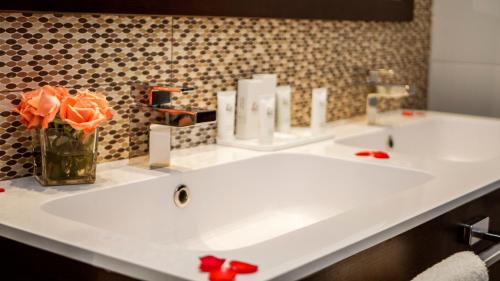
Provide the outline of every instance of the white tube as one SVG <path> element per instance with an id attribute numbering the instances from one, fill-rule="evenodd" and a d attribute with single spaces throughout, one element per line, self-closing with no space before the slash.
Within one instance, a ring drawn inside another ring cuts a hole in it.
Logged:
<path id="1" fill-rule="evenodd" d="M 324 126 L 326 122 L 326 115 L 327 93 L 327 88 L 315 88 L 312 92 L 311 115 L 311 129 L 313 133 L 317 133 L 321 131 Z"/>
<path id="2" fill-rule="evenodd" d="M 279 86 L 276 90 L 276 130 L 280 132 L 286 133 L 290 131 L 291 125 L 291 86 Z"/>
<path id="3" fill-rule="evenodd" d="M 234 135 L 236 104 L 236 91 L 221 91 L 217 93 L 217 133 L 218 139 L 225 140 L 230 140 L 234 139 Z"/>
<path id="4" fill-rule="evenodd" d="M 261 80 L 263 83 L 263 87 L 262 96 L 270 97 L 274 97 L 276 93 L 277 83 L 277 75 L 275 74 L 255 74 L 252 76 L 254 80 L 255 79 Z"/>
<path id="5" fill-rule="evenodd" d="M 236 123 L 236 137 L 239 139 L 250 139 L 258 137 L 258 100 L 263 91 L 263 83 L 261 80 L 251 79 L 243 79 L 238 81 L 237 107 L 236 116 L 237 114 Z"/>
<path id="6" fill-rule="evenodd" d="M 272 144 L 274 135 L 275 113 L 275 99 L 271 97 L 262 97 L 259 101 L 259 144 Z"/>

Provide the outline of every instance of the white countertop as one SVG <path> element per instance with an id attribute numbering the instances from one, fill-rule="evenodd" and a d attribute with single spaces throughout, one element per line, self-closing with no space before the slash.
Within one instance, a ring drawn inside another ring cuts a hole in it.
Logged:
<path id="1" fill-rule="evenodd" d="M 337 144 L 332 139 L 287 150 L 287 152 L 300 153 L 359 161 L 374 162 L 383 165 L 402 167 L 429 172 L 434 178 L 420 186 L 399 192 L 384 199 L 348 212 L 332 221 L 328 219 L 297 232 L 287 234 L 287 238 L 269 242 L 274 246 L 282 245 L 280 254 L 267 253 L 266 249 L 270 244 L 256 245 L 250 249 L 234 250 L 230 254 L 234 256 L 251 257 L 259 261 L 260 270 L 258 274 L 237 276 L 237 280 L 290 280 L 303 277 L 354 254 L 397 235 L 500 187 L 500 157 L 480 162 L 451 162 L 434 159 L 430 160 L 416 156 L 392 153 L 391 158 L 382 162 L 371 158 L 358 158 L 353 155 L 358 149 Z M 0 194 L 0 235 L 20 242 L 94 265 L 138 278 L 152 280 L 174 280 L 185 279 L 208 280 L 206 274 L 197 273 L 196 256 L 179 248 L 143 245 L 126 237 L 52 215 L 42 210 L 41 205 L 50 200 L 98 189 L 160 177 L 168 177 L 171 171 L 179 172 L 203 168 L 268 154 L 273 152 L 260 152 L 215 145 L 211 145 L 172 152 L 172 169 L 150 170 L 121 161 L 98 165 L 97 184 L 80 186 L 41 187 L 31 177 L 0 182 L 0 186 L 5 188 L 6 192 Z M 365 125 L 361 119 L 335 124 L 336 137 L 341 138 L 379 129 Z M 396 122 L 413 122 L 419 118 L 432 118 L 437 115 L 448 116 L 447 114 L 427 112 L 426 117 L 405 118 L 398 114 L 386 116 Z"/>

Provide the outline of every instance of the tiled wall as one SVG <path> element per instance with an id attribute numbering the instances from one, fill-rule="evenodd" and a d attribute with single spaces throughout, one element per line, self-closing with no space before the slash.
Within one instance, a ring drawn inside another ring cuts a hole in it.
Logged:
<path id="1" fill-rule="evenodd" d="M 307 125 L 309 121 L 311 88 L 325 86 L 329 89 L 328 108 L 328 121 L 364 114 L 367 87 L 359 84 L 358 70 L 388 67 L 395 69 L 402 81 L 417 84 L 418 96 L 404 101 L 405 105 L 425 109 L 429 45 L 431 0 L 415 0 L 415 20 L 411 22 L 358 22 L 313 20 L 201 17 L 51 14 L 0 13 L 0 179 L 29 175 L 31 167 L 29 134 L 10 109 L 18 103 L 21 92 L 46 84 L 59 85 L 74 88 L 87 88 L 105 93 L 115 112 L 115 118 L 101 129 L 99 161 L 115 160 L 129 157 L 130 107 L 133 103 L 130 94 L 130 85 L 135 82 L 172 83 L 196 86 L 197 92 L 172 97 L 177 105 L 189 104 L 201 107 L 215 108 L 217 90 L 234 89 L 238 78 L 248 78 L 254 73 L 270 72 L 279 74 L 279 84 L 290 84 L 293 88 L 293 124 L 297 126 Z M 206 132 L 215 128 L 208 126 L 203 135 L 214 135 Z"/>

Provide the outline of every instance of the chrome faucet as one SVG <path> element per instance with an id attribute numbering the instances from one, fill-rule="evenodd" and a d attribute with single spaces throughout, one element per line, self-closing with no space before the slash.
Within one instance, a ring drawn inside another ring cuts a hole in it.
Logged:
<path id="1" fill-rule="evenodd" d="M 381 81 L 393 78 L 395 73 L 392 69 L 379 69 L 377 70 L 372 70 L 368 72 L 368 76 L 367 83 L 372 87 L 372 91 L 367 97 L 366 109 L 367 119 L 368 124 L 373 125 L 377 123 L 378 111 L 377 106 L 378 102 L 378 98 L 382 97 L 389 98 L 401 98 L 411 96 L 416 94 L 416 88 L 408 84 L 399 84 L 385 83 Z"/>

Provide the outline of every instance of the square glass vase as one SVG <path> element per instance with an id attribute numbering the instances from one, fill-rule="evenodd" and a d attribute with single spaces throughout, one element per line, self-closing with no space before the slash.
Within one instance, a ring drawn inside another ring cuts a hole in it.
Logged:
<path id="1" fill-rule="evenodd" d="M 81 184 L 90 184 L 95 182 L 96 176 L 96 171 L 98 135 L 98 128 L 92 134 L 84 135 L 82 131 L 73 129 L 70 125 L 60 125 L 56 128 L 38 129 L 32 130 L 33 155 L 34 163 L 34 177 L 41 185 L 50 186 Z"/>

